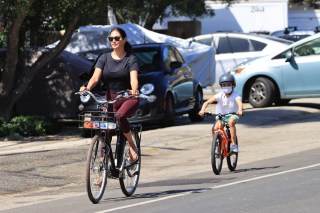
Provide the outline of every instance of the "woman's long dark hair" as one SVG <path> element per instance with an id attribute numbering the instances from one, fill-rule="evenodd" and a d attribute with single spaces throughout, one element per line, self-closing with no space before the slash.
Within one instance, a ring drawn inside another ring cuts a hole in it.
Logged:
<path id="1" fill-rule="evenodd" d="M 110 34 L 114 31 L 115 31 L 119 32 L 122 38 L 127 38 L 127 34 L 126 33 L 122 28 L 118 27 L 113 27 L 115 28 L 112 28 L 109 34 Z M 132 52 L 132 48 L 131 44 L 127 41 L 126 42 L 124 45 L 124 50 L 128 53 L 126 54 L 131 54 Z"/>

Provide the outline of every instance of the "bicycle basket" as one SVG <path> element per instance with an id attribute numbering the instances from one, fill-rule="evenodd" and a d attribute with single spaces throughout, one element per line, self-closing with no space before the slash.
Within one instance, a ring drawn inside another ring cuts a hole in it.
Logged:
<path id="1" fill-rule="evenodd" d="M 92 111 L 91 111 L 86 111 L 78 114 L 79 120 L 79 128 L 92 129 L 116 129 L 119 125 L 119 116 L 117 113 L 113 112 Z"/>

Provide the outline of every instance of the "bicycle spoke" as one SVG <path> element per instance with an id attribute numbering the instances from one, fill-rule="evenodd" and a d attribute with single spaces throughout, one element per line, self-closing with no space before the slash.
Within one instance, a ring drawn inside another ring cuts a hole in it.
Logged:
<path id="1" fill-rule="evenodd" d="M 133 130 L 133 134 L 135 139 L 136 146 L 138 149 L 138 161 L 135 163 L 131 165 L 126 166 L 119 180 L 122 191 L 126 196 L 131 196 L 137 188 L 140 174 L 141 162 L 141 157 L 140 142 L 140 138 L 137 132 Z M 126 144 L 124 148 L 124 159 L 127 159 L 129 156 L 129 145 L 127 141 Z"/>
<path id="2" fill-rule="evenodd" d="M 92 203 L 98 203 L 101 199 L 103 195 L 107 182 L 107 175 L 106 177 L 107 172 L 106 170 L 107 158 L 104 157 L 105 151 L 105 147 L 104 138 L 100 136 L 96 135 L 92 140 L 92 141 L 89 148 L 87 158 L 86 181 L 86 185 L 88 196 Z"/>

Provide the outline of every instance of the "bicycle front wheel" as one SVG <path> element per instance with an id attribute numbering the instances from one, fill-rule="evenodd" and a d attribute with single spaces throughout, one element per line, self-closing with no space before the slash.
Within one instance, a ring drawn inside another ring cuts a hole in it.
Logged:
<path id="1" fill-rule="evenodd" d="M 228 167 L 230 171 L 234 171 L 236 169 L 238 158 L 238 153 L 232 153 L 227 157 L 227 161 Z M 228 151 L 230 154 L 230 147 L 231 143 L 229 141 L 228 146 Z M 238 146 L 238 140 L 236 137 L 236 143 Z"/>
<path id="2" fill-rule="evenodd" d="M 126 165 L 119 179 L 121 189 L 124 195 L 129 196 L 133 195 L 138 185 L 139 177 L 140 177 L 141 161 L 141 151 L 140 142 L 141 138 L 140 138 L 138 130 L 132 130 L 132 132 L 134 139 L 135 144 L 138 149 L 138 161 L 135 163 L 131 165 Z M 125 142 L 124 151 L 124 155 L 123 160 L 126 160 L 129 156 L 129 145 L 127 141 Z"/>
<path id="3" fill-rule="evenodd" d="M 86 187 L 88 196 L 91 202 L 95 204 L 100 201 L 104 193 L 107 183 L 107 173 L 108 157 L 105 156 L 106 153 L 109 153 L 103 136 L 95 135 L 92 139 L 87 155 L 86 166 Z"/>
<path id="4" fill-rule="evenodd" d="M 220 135 L 216 133 L 215 132 L 214 137 L 212 142 L 211 151 L 211 161 L 212 167 L 214 174 L 218 175 L 221 173 L 223 162 L 223 157 L 224 159 L 221 149 L 222 139 Z"/>

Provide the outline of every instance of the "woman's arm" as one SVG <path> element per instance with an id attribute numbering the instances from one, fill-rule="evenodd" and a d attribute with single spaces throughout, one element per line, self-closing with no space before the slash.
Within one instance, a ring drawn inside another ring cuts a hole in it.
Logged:
<path id="1" fill-rule="evenodd" d="M 133 95 L 139 95 L 138 85 L 139 87 L 138 80 L 138 71 L 134 70 L 135 71 L 131 71 L 130 74 L 130 79 L 131 89 L 132 89 L 131 91 Z"/>
<path id="2" fill-rule="evenodd" d="M 88 86 L 81 86 L 79 91 L 90 90 L 94 88 L 99 81 L 102 75 L 102 70 L 99 68 L 95 68 L 93 75 L 90 79 L 87 85 Z"/>

